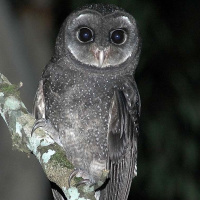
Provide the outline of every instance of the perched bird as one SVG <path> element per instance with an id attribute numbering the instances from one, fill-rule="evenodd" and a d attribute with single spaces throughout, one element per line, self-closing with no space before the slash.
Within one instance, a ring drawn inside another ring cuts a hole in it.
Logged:
<path id="1" fill-rule="evenodd" d="M 138 64 L 141 47 L 141 43 L 135 19 L 129 14 L 122 9 L 114 5 L 94 4 L 85 6 L 77 10 L 67 17 L 61 28 L 56 41 L 55 53 L 45 68 L 41 78 L 34 102 L 34 113 L 36 120 L 33 130 L 40 126 L 46 126 L 54 140 L 65 149 L 67 158 L 71 161 L 77 170 L 82 172 L 90 184 L 94 184 L 98 182 L 103 170 L 109 170 L 108 178 L 105 184 L 100 190 L 100 200 L 127 200 L 132 180 L 137 172 L 137 139 L 139 126 L 138 121 L 140 113 L 140 100 L 139 93 L 134 78 L 135 71 Z"/>

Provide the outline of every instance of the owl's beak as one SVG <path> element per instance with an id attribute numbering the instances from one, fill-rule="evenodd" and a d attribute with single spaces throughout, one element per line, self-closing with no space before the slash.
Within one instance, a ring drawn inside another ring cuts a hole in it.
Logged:
<path id="1" fill-rule="evenodd" d="M 98 54 L 97 58 L 99 62 L 99 67 L 102 67 L 103 63 L 105 59 L 105 54 L 104 50 L 100 50 L 99 52 L 98 50 Z"/>
<path id="2" fill-rule="evenodd" d="M 105 50 L 100 49 L 102 50 L 98 49 L 100 48 L 96 48 L 93 50 L 94 56 L 97 60 L 98 62 L 98 66 L 101 67 L 103 66 L 104 61 L 106 57 L 106 53 Z"/>
<path id="3" fill-rule="evenodd" d="M 110 51 L 110 47 L 99 47 L 99 48 L 94 46 L 94 49 L 93 47 L 92 52 L 95 58 L 98 63 L 98 67 L 101 67 L 99 68 L 105 67 L 102 65 L 106 62 L 105 61 L 109 56 Z"/>

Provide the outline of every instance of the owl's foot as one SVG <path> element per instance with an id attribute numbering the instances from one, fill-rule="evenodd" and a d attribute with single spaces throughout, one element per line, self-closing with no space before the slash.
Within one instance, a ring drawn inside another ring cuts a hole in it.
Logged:
<path id="1" fill-rule="evenodd" d="M 92 182 L 88 179 L 86 179 L 82 178 L 81 174 L 85 173 L 83 172 L 79 169 L 75 169 L 71 174 L 68 180 L 68 184 L 70 188 L 71 186 L 71 182 L 73 178 L 78 177 L 76 178 L 81 177 L 82 179 L 82 180 L 76 183 L 74 186 L 77 187 L 84 184 L 87 185 L 91 186 L 90 187 L 94 185 L 94 183 L 90 183 Z M 77 175 L 79 176 L 76 176 Z"/>
<path id="2" fill-rule="evenodd" d="M 77 187 L 81 185 L 89 185 L 91 187 L 93 184 L 92 185 L 89 179 L 85 179 L 81 181 L 76 184 L 75 183 L 75 187 Z"/>
<path id="3" fill-rule="evenodd" d="M 47 126 L 47 122 L 46 119 L 42 118 L 38 120 L 36 120 L 34 124 L 31 132 L 31 136 L 32 136 L 34 131 L 39 128 L 42 127 L 43 127 Z"/>
<path id="4" fill-rule="evenodd" d="M 60 138 L 55 137 L 59 135 L 57 131 L 52 125 L 49 120 L 47 120 L 43 118 L 42 118 L 38 120 L 36 120 L 34 124 L 31 132 L 31 137 L 32 135 L 36 129 L 40 128 L 40 127 L 44 129 L 48 134 L 50 136 L 53 138 L 54 138 L 55 141 L 60 144 L 58 139 Z"/>
<path id="5" fill-rule="evenodd" d="M 71 186 L 71 182 L 74 177 L 75 177 L 79 170 L 77 170 L 75 169 L 70 175 L 68 180 L 68 184 L 70 188 Z"/>

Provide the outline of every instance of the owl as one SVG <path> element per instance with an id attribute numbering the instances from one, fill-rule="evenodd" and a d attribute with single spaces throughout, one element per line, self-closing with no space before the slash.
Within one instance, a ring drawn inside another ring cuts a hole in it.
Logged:
<path id="1" fill-rule="evenodd" d="M 69 15 L 64 22 L 57 37 L 54 55 L 44 69 L 35 98 L 34 105 L 34 113 L 36 120 L 33 130 L 41 126 L 45 126 L 55 141 L 64 148 L 67 157 L 75 167 L 75 172 L 84 174 L 85 184 L 97 184 L 104 169 L 109 171 L 107 179 L 103 186 L 99 190 L 100 200 L 127 200 L 132 180 L 137 172 L 137 141 L 139 125 L 138 121 L 140 113 L 140 98 L 136 83 L 134 79 L 134 75 L 139 59 L 141 47 L 141 41 L 135 19 L 131 15 L 115 5 L 94 4 L 85 6 Z"/>

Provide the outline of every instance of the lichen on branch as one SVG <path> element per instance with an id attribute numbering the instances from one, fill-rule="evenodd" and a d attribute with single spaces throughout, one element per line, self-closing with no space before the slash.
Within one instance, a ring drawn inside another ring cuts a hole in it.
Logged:
<path id="1" fill-rule="evenodd" d="M 37 158 L 41 165 L 49 180 L 55 183 L 61 188 L 66 197 L 70 200 L 97 200 L 94 196 L 95 192 L 93 187 L 84 186 L 74 187 L 69 188 L 68 181 L 69 176 L 73 172 L 74 168 L 72 164 L 67 160 L 64 149 L 60 146 L 41 128 L 37 129 L 31 137 L 31 131 L 35 120 L 32 114 L 28 113 L 28 111 L 24 104 L 20 98 L 20 86 L 23 84 L 16 85 L 12 85 L 4 75 L 0 73 L 0 114 L 3 118 L 6 123 L 11 134 L 12 139 L 14 147 L 20 151 L 24 152 L 28 154 L 33 153 Z M 71 183 L 73 185 L 75 185 L 79 179 L 73 179 Z M 108 173 L 106 173 L 103 177 L 104 181 Z"/>

